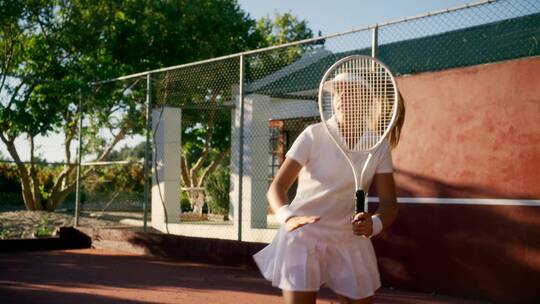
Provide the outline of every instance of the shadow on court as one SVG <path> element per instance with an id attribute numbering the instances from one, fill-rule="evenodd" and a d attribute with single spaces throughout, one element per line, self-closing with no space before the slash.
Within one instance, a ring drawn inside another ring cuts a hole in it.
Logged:
<path id="1" fill-rule="evenodd" d="M 267 304 L 282 303 L 279 290 L 275 289 L 254 270 L 247 268 L 218 266 L 175 261 L 102 249 L 78 249 L 74 250 L 64 250 L 0 253 L 0 303 L 263 303 Z M 376 296 L 376 303 L 475 303 L 439 296 L 400 292 L 382 289 Z M 324 288 L 319 295 L 319 303 L 336 303 L 333 294 Z"/>

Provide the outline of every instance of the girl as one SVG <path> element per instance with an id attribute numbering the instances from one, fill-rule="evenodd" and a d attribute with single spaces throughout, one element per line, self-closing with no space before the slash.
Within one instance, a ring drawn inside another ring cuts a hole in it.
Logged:
<path id="1" fill-rule="evenodd" d="M 400 94 L 398 108 L 398 118 L 395 125 L 381 145 L 375 149 L 369 166 L 364 174 L 364 189 L 369 189 L 372 180 L 375 179 L 379 205 L 375 214 L 359 213 L 351 220 L 354 208 L 352 196 L 354 192 L 354 181 L 350 166 L 326 132 L 321 122 L 308 127 L 299 135 L 288 152 L 284 161 L 268 190 L 267 197 L 271 207 L 282 225 L 272 243 L 256 254 L 254 258 L 264 277 L 282 290 L 285 303 L 315 303 L 317 291 L 323 283 L 336 293 L 340 303 L 373 303 L 372 295 L 381 286 L 375 253 L 370 239 L 391 225 L 397 214 L 397 205 L 390 148 L 397 146 L 404 117 L 405 111 Z M 287 191 L 298 177 L 298 186 L 296 196 L 289 206 L 287 202 Z M 363 154 L 353 155 L 352 162 L 361 169 L 367 156 Z M 345 101 L 338 97 L 333 100 L 336 109 Z M 336 116 L 328 124 L 339 123 L 340 116 L 337 109 Z"/>

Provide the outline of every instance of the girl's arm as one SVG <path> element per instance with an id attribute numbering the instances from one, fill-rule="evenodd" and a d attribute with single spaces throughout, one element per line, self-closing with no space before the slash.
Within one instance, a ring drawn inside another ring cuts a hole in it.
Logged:
<path id="1" fill-rule="evenodd" d="M 283 163 L 280 167 L 269 188 L 267 194 L 267 198 L 270 206 L 275 214 L 282 206 L 288 203 L 287 192 L 293 183 L 296 179 L 302 167 L 298 162 L 291 158 L 286 158 Z"/>
<path id="2" fill-rule="evenodd" d="M 383 224 L 383 229 L 385 229 L 391 225 L 396 218 L 398 210 L 394 178 L 392 173 L 384 173 L 382 174 L 376 174 L 374 177 L 376 185 L 376 191 L 379 198 L 379 203 L 376 212 L 379 216 Z"/>
<path id="3" fill-rule="evenodd" d="M 302 167 L 298 162 L 291 158 L 286 158 L 278 171 L 267 192 L 267 198 L 271 208 L 275 214 L 278 214 L 280 209 L 283 207 L 287 208 L 288 203 L 287 192 L 297 177 Z M 283 220 L 286 225 L 287 230 L 291 231 L 304 225 L 318 221 L 320 217 L 314 216 L 295 216 L 293 215 Z"/>

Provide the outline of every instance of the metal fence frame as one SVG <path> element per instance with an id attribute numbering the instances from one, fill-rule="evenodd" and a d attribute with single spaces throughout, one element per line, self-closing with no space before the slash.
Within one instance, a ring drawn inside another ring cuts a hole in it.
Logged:
<path id="1" fill-rule="evenodd" d="M 411 17 L 394 20 L 361 28 L 355 29 L 321 37 L 312 38 L 270 47 L 233 54 L 205 60 L 158 69 L 133 74 L 106 80 L 93 82 L 88 85 L 93 87 L 113 82 L 138 78 L 146 77 L 146 140 L 144 164 L 144 200 L 143 204 L 144 214 L 144 230 L 147 231 L 147 214 L 149 195 L 149 182 L 148 184 L 149 172 L 148 163 L 150 160 L 150 109 L 152 105 L 152 74 L 161 73 L 233 58 L 239 58 L 240 66 L 238 73 L 239 77 L 239 105 L 240 117 L 239 158 L 239 188 L 238 205 L 239 207 L 237 221 L 238 219 L 238 240 L 242 242 L 242 199 L 243 191 L 242 187 L 244 154 L 243 156 L 244 124 L 244 107 L 245 57 L 251 55 L 319 41 L 365 31 L 371 31 L 371 55 L 376 58 L 378 54 L 379 31 L 388 26 L 407 22 L 437 15 L 463 10 L 469 9 L 502 1 L 500 0 L 484 0 L 476 3 L 463 5 L 452 8 L 427 13 Z M 77 183 L 75 217 L 75 225 L 79 224 L 80 192 L 80 174 L 81 160 L 81 132 L 79 132 L 79 146 L 77 152 Z M 82 95 L 81 96 L 80 105 L 79 130 L 82 129 L 83 104 Z"/>

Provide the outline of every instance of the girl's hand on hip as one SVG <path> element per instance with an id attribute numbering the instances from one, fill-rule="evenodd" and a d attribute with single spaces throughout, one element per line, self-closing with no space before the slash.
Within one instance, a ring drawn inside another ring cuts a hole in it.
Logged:
<path id="1" fill-rule="evenodd" d="M 289 232 L 308 224 L 314 223 L 318 221 L 319 221 L 320 217 L 318 216 L 291 216 L 285 223 L 286 228 Z"/>
<path id="2" fill-rule="evenodd" d="M 353 234 L 362 236 L 369 237 L 372 235 L 373 231 L 373 222 L 370 214 L 363 212 L 359 213 L 357 213 L 353 218 L 351 222 L 352 222 L 352 226 Z"/>

